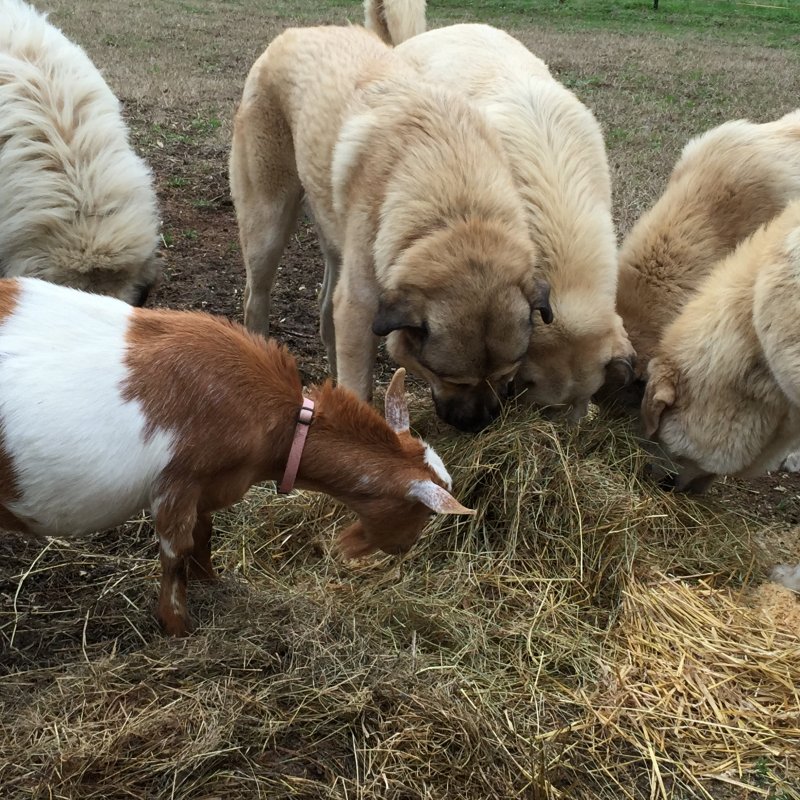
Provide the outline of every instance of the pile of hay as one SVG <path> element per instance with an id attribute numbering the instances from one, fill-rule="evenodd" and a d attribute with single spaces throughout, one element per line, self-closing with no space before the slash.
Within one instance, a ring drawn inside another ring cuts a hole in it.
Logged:
<path id="1" fill-rule="evenodd" d="M 433 800 L 515 798 L 800 797 L 800 646 L 788 614 L 751 589 L 765 572 L 751 538 L 759 524 L 724 506 L 724 490 L 704 501 L 665 495 L 640 480 L 645 461 L 625 423 L 597 418 L 572 431 L 520 410 L 477 437 L 457 435 L 439 426 L 421 406 L 412 415 L 453 472 L 458 498 L 480 511 L 475 518 L 439 518 L 409 555 L 343 563 L 331 555 L 333 532 L 349 515 L 327 498 L 306 494 L 277 498 L 271 488 L 258 488 L 230 513 L 218 515 L 215 562 L 224 570 L 220 586 L 189 588 L 198 631 L 186 641 L 164 640 L 153 619 L 158 565 L 152 532 L 143 520 L 80 542 L 21 545 L 16 538 L 1 543 L 0 782 L 3 797 L 162 798 L 378 798 Z M 791 593 L 779 601 L 790 611 L 797 602 Z"/>

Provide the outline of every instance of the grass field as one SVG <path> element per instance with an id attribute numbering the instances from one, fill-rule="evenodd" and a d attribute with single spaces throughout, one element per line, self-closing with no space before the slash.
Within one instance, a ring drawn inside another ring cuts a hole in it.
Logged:
<path id="1" fill-rule="evenodd" d="M 153 618 L 158 568 L 155 538 L 146 518 L 78 541 L 25 542 L 0 537 L 0 798 L 104 798 L 412 800 L 667 800 L 798 800 L 800 793 L 800 618 L 796 599 L 763 582 L 775 560 L 800 560 L 800 484 L 789 477 L 719 485 L 702 501 L 666 496 L 641 479 L 645 460 L 627 423 L 595 417 L 577 429 L 517 411 L 479 437 L 458 436 L 431 419 L 428 400 L 417 391 L 411 419 L 446 458 L 462 500 L 481 509 L 475 521 L 439 521 L 408 556 L 342 564 L 331 552 L 331 536 L 344 517 L 341 507 L 308 494 L 279 499 L 265 486 L 217 520 L 216 557 L 224 577 L 218 587 L 189 589 L 198 629 L 187 641 L 164 641 Z M 663 0 L 657 13 L 648 1 L 432 2 L 430 26 L 479 19 L 512 29 L 595 112 L 605 131 L 613 177 L 616 222 L 621 236 L 657 195 L 687 138 L 733 117 L 767 121 L 797 106 L 800 95 L 800 4 Z M 248 69 L 272 37 L 289 25 L 360 21 L 360 4 L 315 0 L 151 0 L 40 0 L 54 21 L 89 52 L 123 102 L 135 146 L 153 164 L 164 215 L 165 282 L 155 301 L 240 316 L 243 269 L 226 181 L 232 115 Z M 306 377 L 325 375 L 313 301 L 322 261 L 307 223 L 292 241 L 277 285 L 274 331 L 297 351 Z"/>
<path id="2" fill-rule="evenodd" d="M 482 21 L 508 28 L 539 26 L 560 30 L 606 31 L 615 33 L 641 35 L 664 35 L 681 38 L 702 39 L 721 39 L 734 46 L 746 43 L 783 48 L 800 47 L 800 6 L 793 0 L 776 0 L 769 2 L 754 0 L 660 0 L 658 11 L 653 9 L 653 0 L 475 0 L 440 0 L 429 5 L 429 18 L 441 22 Z M 344 4 L 337 0 L 324 0 L 325 5 L 337 9 L 344 9 L 354 22 L 359 19 L 360 4 Z M 281 13 L 295 14 L 301 4 L 279 0 Z"/>

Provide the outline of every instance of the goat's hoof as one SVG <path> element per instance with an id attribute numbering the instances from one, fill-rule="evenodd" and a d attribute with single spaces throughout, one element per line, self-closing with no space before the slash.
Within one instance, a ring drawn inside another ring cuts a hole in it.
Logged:
<path id="1" fill-rule="evenodd" d="M 182 638 L 191 634 L 193 629 L 191 621 L 186 617 L 171 614 L 161 616 L 161 623 L 166 636 Z"/>
<path id="2" fill-rule="evenodd" d="M 189 579 L 203 583 L 212 584 L 218 583 L 220 579 L 215 570 L 211 564 L 203 565 L 194 561 L 190 561 L 189 568 Z"/>

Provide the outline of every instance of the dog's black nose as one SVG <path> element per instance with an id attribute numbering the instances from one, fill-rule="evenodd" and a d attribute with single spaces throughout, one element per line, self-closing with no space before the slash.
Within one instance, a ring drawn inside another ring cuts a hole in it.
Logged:
<path id="1" fill-rule="evenodd" d="M 664 491 L 671 492 L 676 490 L 677 478 L 677 474 L 673 472 L 667 472 L 663 466 L 651 463 L 647 463 L 643 469 L 644 476 L 647 480 L 651 481 Z"/>
<path id="2" fill-rule="evenodd" d="M 677 487 L 677 475 L 673 474 L 668 474 L 659 479 L 658 485 L 663 491 L 670 492 L 676 491 Z"/>
<path id="3" fill-rule="evenodd" d="M 147 302 L 152 286 L 150 283 L 139 287 L 135 291 L 135 296 L 133 304 L 136 307 L 144 307 Z"/>
<path id="4" fill-rule="evenodd" d="M 437 413 L 444 421 L 463 432 L 476 433 L 487 427 L 499 413 L 499 405 L 495 408 L 490 409 L 485 407 L 475 410 L 466 411 L 458 406 L 444 405 L 437 404 Z"/>

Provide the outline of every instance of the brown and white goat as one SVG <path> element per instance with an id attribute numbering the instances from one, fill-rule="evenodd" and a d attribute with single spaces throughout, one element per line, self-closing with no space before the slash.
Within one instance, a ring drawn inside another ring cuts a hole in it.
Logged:
<path id="1" fill-rule="evenodd" d="M 159 539 L 162 570 L 159 616 L 168 634 L 183 635 L 190 629 L 186 600 L 187 573 L 206 581 L 215 577 L 209 554 L 213 511 L 236 503 L 254 483 L 281 478 L 292 448 L 304 394 L 293 357 L 284 348 L 226 320 L 197 312 L 135 309 L 118 300 L 61 287 L 32 278 L 0 280 L 0 528 L 57 536 L 115 527 L 143 508 L 151 509 Z M 316 404 L 297 472 L 296 486 L 333 495 L 358 513 L 359 520 L 338 534 L 342 554 L 353 558 L 379 550 L 396 554 L 412 547 L 432 513 L 472 513 L 449 495 L 450 478 L 435 451 L 410 434 L 400 371 L 387 392 L 387 421 L 348 391 L 328 383 L 310 392 Z"/>

